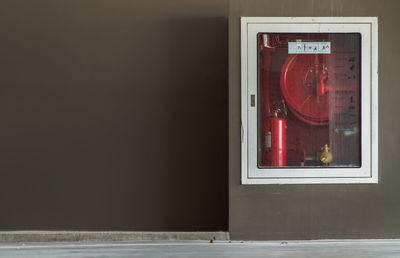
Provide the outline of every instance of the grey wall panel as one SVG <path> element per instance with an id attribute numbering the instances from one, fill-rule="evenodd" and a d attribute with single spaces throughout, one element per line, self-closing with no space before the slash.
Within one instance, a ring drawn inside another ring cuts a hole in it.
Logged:
<path id="1" fill-rule="evenodd" d="M 400 91 L 397 78 L 400 56 L 398 45 L 400 41 L 400 33 L 398 29 L 400 25 L 400 2 L 395 0 L 378 1 L 374 0 L 349 0 L 345 1 L 331 0 L 303 0 L 299 1 L 291 0 L 276 1 L 268 0 L 231 0 L 229 10 L 229 144 L 229 210 L 230 218 L 229 226 L 232 239 L 323 239 L 346 238 L 400 238 L 400 204 L 398 192 L 400 188 L 400 175 L 398 167 L 398 147 L 400 143 L 400 124 L 398 110 Z M 379 185 L 268 185 L 246 186 L 240 185 L 240 32 L 239 16 L 378 16 L 379 30 L 379 176 Z"/>
<path id="2" fill-rule="evenodd" d="M 55 229 L 82 230 L 191 230 L 226 230 L 228 222 L 228 149 L 227 16 L 227 1 L 191 1 L 177 0 L 167 1 L 81 0 L 63 1 L 44 0 L 32 1 L 0 1 L 0 201 L 1 205 L 0 230 Z"/>

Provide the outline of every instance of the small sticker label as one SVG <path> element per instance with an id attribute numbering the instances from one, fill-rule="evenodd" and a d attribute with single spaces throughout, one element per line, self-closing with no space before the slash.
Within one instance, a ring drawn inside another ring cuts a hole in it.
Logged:
<path id="1" fill-rule="evenodd" d="M 267 148 L 271 148 L 272 146 L 272 133 L 271 131 L 267 131 L 265 137 L 265 147 Z"/>
<path id="2" fill-rule="evenodd" d="M 288 42 L 288 54 L 330 54 L 331 52 L 331 42 Z"/>

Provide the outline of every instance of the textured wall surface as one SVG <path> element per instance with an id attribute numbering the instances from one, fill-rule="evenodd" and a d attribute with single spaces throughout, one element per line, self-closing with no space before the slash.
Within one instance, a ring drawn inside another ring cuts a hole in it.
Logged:
<path id="1" fill-rule="evenodd" d="M 229 144 L 229 199 L 229 227 L 232 239 L 322 239 L 345 238 L 400 238 L 400 200 L 399 196 L 400 178 L 398 163 L 400 140 L 400 124 L 398 110 L 400 91 L 398 76 L 400 53 L 398 46 L 400 39 L 400 15 L 400 1 L 394 0 L 379 1 L 375 0 L 300 0 L 283 0 L 279 1 L 265 0 L 231 0 L 229 10 Z M 379 46 L 379 184 L 361 185 L 261 185 L 245 186 L 240 184 L 240 28 L 239 16 L 378 16 Z"/>
<path id="2" fill-rule="evenodd" d="M 0 230 L 30 229 L 57 230 L 126 230 L 181 231 L 228 230 L 228 76 L 227 19 L 228 3 L 224 0 L 191 1 L 177 0 L 168 1 L 156 0 L 74 0 L 70 1 L 50 0 L 0 1 L 0 205 Z"/>

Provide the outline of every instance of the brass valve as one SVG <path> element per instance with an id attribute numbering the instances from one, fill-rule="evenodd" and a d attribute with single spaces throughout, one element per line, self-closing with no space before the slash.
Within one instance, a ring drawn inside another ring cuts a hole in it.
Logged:
<path id="1" fill-rule="evenodd" d="M 324 147 L 321 148 L 322 152 L 320 157 L 320 161 L 325 164 L 330 163 L 332 160 L 332 155 L 329 150 L 331 149 L 329 148 L 328 144 L 325 144 Z"/>

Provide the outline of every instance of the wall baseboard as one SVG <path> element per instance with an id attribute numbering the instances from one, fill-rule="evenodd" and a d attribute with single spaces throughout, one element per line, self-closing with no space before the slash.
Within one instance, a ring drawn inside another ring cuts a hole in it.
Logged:
<path id="1" fill-rule="evenodd" d="M 0 242 L 4 243 L 17 242 L 69 242 L 92 241 L 106 242 L 111 241 L 179 241 L 202 240 L 229 240 L 229 233 L 221 231 L 219 232 L 155 232 L 119 231 L 0 231 Z"/>

